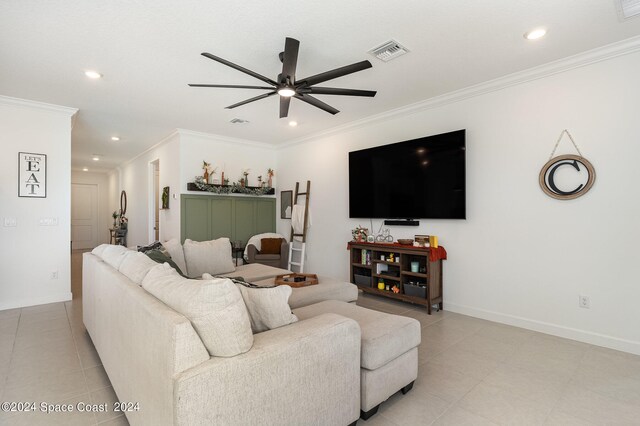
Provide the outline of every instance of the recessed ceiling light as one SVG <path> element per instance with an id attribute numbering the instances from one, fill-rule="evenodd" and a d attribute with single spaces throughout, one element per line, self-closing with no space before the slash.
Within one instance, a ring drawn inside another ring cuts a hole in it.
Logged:
<path id="1" fill-rule="evenodd" d="M 524 37 L 529 40 L 535 40 L 541 38 L 546 35 L 546 29 L 542 28 L 538 28 L 530 31 L 524 34 Z"/>
<path id="2" fill-rule="evenodd" d="M 121 139 L 119 138 L 121 137 L 113 136 L 111 138 L 112 141 L 118 141 Z"/>
<path id="3" fill-rule="evenodd" d="M 95 156 L 91 158 L 93 159 L 91 160 L 95 161 L 99 161 L 101 159 L 97 156 Z"/>
<path id="4" fill-rule="evenodd" d="M 85 70 L 85 75 L 89 78 L 94 79 L 98 79 L 102 77 L 102 74 L 101 74 L 96 71 L 91 70 L 87 70 L 86 72 Z"/>
<path id="5" fill-rule="evenodd" d="M 289 126 L 294 127 L 298 125 L 297 121 L 291 121 L 287 124 L 289 124 Z"/>
<path id="6" fill-rule="evenodd" d="M 87 172 L 89 169 L 85 167 L 86 168 L 81 169 L 85 172 Z"/>

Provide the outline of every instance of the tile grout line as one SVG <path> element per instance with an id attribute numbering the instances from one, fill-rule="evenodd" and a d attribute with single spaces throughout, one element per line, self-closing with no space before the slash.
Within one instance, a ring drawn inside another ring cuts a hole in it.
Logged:
<path id="1" fill-rule="evenodd" d="M 86 403 L 92 403 L 91 398 L 91 392 L 88 383 L 85 370 L 81 359 L 79 353 L 78 346 L 75 333 L 73 327 L 71 327 L 71 320 L 69 316 L 70 314 L 66 302 L 63 302 L 65 311 L 67 318 L 67 322 L 68 322 L 74 344 L 75 352 L 77 358 L 80 365 L 86 389 L 87 389 L 87 394 L 90 400 Z M 92 413 L 93 421 L 93 425 L 97 425 L 97 417 L 95 413 Z"/>

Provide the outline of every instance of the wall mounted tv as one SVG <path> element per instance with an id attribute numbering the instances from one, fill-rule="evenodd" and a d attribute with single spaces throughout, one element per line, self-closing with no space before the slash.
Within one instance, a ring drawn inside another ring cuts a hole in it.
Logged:
<path id="1" fill-rule="evenodd" d="M 465 129 L 352 152 L 349 153 L 349 218 L 404 219 L 466 219 L 465 162 Z"/>

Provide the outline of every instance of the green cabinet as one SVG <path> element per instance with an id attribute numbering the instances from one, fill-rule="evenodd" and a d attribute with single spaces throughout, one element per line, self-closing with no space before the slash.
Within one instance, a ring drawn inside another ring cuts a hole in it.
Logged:
<path id="1" fill-rule="evenodd" d="M 276 199 L 263 197 L 245 197 L 181 194 L 181 241 L 188 239 L 199 241 L 211 240 L 221 237 L 229 237 L 232 241 L 241 240 L 244 244 L 253 235 L 266 232 L 275 232 L 276 220 Z"/>

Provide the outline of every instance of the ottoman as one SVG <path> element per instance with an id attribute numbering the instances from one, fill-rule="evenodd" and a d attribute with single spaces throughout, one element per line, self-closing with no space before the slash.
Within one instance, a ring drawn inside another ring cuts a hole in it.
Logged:
<path id="1" fill-rule="evenodd" d="M 418 347 L 421 341 L 421 327 L 418 321 L 411 318 L 379 312 L 341 301 L 329 300 L 293 310 L 294 314 L 301 320 L 307 319 L 325 313 L 335 313 L 353 319 L 359 323 L 361 330 L 361 418 L 366 420 L 377 412 L 379 405 L 400 389 L 404 395 L 412 388 L 418 372 Z"/>
<path id="2" fill-rule="evenodd" d="M 335 300 L 347 302 L 355 302 L 358 297 L 358 290 L 356 285 L 325 276 L 318 276 L 319 284 L 304 287 L 292 288 L 292 293 L 288 302 L 291 308 L 293 309 L 309 305 L 328 300 Z M 259 281 L 252 282 L 257 285 L 273 285 L 275 278 L 270 278 Z"/>

